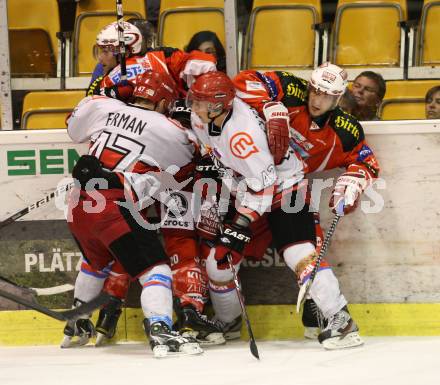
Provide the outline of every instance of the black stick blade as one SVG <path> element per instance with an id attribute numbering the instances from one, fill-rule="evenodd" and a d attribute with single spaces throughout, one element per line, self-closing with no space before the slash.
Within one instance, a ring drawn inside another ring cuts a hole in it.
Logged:
<path id="1" fill-rule="evenodd" d="M 252 354 L 255 358 L 259 360 L 260 359 L 258 349 L 255 341 L 252 337 L 250 340 L 250 350 Z"/>

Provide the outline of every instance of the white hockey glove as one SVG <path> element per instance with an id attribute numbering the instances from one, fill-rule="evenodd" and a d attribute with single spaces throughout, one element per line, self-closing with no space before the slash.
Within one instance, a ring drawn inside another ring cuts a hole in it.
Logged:
<path id="1" fill-rule="evenodd" d="M 359 171 L 353 172 L 347 172 L 343 174 L 337 179 L 336 184 L 331 197 L 329 205 L 335 214 L 343 215 L 352 212 L 357 206 L 360 196 L 369 183 L 364 171 L 360 169 Z M 336 209 L 343 207 L 343 213 Z"/>
<path id="2" fill-rule="evenodd" d="M 287 108 L 280 102 L 268 102 L 263 106 L 263 111 L 266 122 L 267 135 L 269 148 L 273 156 L 275 165 L 280 164 L 288 149 L 289 145 L 289 117 Z"/>

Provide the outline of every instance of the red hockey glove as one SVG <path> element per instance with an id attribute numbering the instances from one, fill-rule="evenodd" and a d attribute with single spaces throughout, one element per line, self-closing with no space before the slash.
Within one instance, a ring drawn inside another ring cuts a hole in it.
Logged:
<path id="1" fill-rule="evenodd" d="M 269 148 L 273 156 L 275 165 L 280 164 L 288 149 L 289 145 L 289 117 L 287 108 L 280 102 L 268 102 L 263 106 L 263 111 L 266 121 L 266 128 Z"/>
<path id="2" fill-rule="evenodd" d="M 329 205 L 332 209 L 333 213 L 342 214 L 348 214 L 355 210 L 358 204 L 359 198 L 366 187 L 368 183 L 365 174 L 360 171 L 358 172 L 347 172 L 343 174 L 338 178 L 330 200 Z M 339 211 L 338 207 L 343 207 L 343 213 Z"/>
<path id="3" fill-rule="evenodd" d="M 223 232 L 217 239 L 215 249 L 215 258 L 217 261 L 218 268 L 222 270 L 230 268 L 227 256 L 230 252 L 232 260 L 232 264 L 237 265 L 243 257 L 242 253 L 245 246 L 251 239 L 251 233 L 249 229 L 236 223 L 226 223 L 224 226 Z"/>
<path id="4" fill-rule="evenodd" d="M 129 82 L 125 83 L 127 84 L 120 83 L 116 85 L 110 87 L 106 87 L 104 90 L 104 94 L 109 97 L 120 100 L 124 102 L 129 102 L 132 97 L 133 92 L 134 88 L 132 84 Z"/>

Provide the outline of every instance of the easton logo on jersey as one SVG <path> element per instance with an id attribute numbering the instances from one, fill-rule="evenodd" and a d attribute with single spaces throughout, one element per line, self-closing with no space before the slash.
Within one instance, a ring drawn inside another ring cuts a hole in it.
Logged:
<path id="1" fill-rule="evenodd" d="M 259 149 L 256 147 L 252 138 L 250 135 L 244 132 L 239 132 L 234 134 L 230 140 L 230 150 L 234 156 L 241 159 L 245 159 L 249 157 L 254 153 L 258 153 Z"/>

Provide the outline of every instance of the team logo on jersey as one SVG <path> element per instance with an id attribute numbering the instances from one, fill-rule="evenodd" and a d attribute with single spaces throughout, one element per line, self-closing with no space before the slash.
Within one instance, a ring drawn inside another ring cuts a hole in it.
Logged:
<path id="1" fill-rule="evenodd" d="M 177 210 L 170 210 L 168 213 L 169 216 L 173 218 L 180 218 L 184 216 L 188 211 L 188 206 L 189 208 L 188 202 L 186 198 L 183 194 L 176 192 L 172 192 L 170 195 L 175 202 L 177 207 Z"/>
<path id="2" fill-rule="evenodd" d="M 254 153 L 258 153 L 259 149 L 256 147 L 252 138 L 250 135 L 244 132 L 239 132 L 234 134 L 230 140 L 230 150 L 234 156 L 241 159 L 245 159 L 249 157 Z"/>

